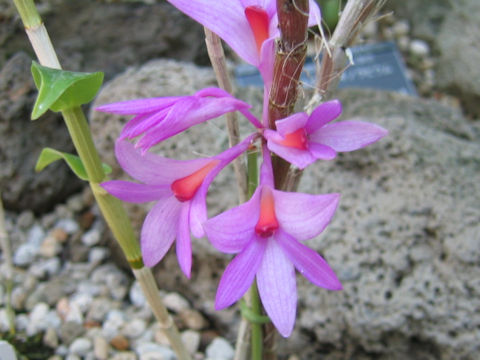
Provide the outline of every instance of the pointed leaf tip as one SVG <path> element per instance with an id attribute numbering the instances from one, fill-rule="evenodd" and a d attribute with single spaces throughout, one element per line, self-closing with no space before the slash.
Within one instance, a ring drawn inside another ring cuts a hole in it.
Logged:
<path id="1" fill-rule="evenodd" d="M 88 181 L 88 176 L 84 166 L 81 160 L 78 156 L 56 150 L 48 147 L 43 149 L 38 159 L 35 167 L 35 171 L 38 172 L 42 171 L 45 167 L 54 162 L 58 160 L 63 159 L 74 173 L 78 177 L 83 180 Z M 103 162 L 102 166 L 103 170 L 106 175 L 112 172 L 112 168 Z"/>
<path id="2" fill-rule="evenodd" d="M 36 120 L 49 109 L 55 112 L 61 111 L 88 103 L 93 100 L 99 89 L 103 81 L 103 73 L 99 72 L 93 73 L 89 73 L 73 72 L 45 67 L 33 61 L 31 69 L 35 84 L 39 91 L 31 116 L 32 120 Z"/>

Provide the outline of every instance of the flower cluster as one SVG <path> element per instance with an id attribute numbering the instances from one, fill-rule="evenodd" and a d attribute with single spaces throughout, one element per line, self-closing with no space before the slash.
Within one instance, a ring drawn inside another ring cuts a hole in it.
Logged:
<path id="1" fill-rule="evenodd" d="M 191 233 L 197 238 L 206 236 L 219 251 L 236 255 L 226 269 L 220 281 L 215 302 L 216 309 L 222 309 L 231 305 L 241 298 L 256 278 L 261 300 L 268 315 L 280 333 L 286 337 L 290 335 L 294 326 L 297 300 L 295 269 L 315 285 L 332 290 L 343 288 L 334 272 L 320 255 L 302 243 L 320 234 L 332 219 L 339 200 L 339 194 L 313 195 L 275 190 L 271 158 L 271 152 L 303 170 L 318 159 L 331 160 L 340 152 L 352 151 L 371 144 L 386 135 L 386 130 L 374 124 L 352 120 L 331 123 L 341 114 L 341 103 L 336 100 L 323 103 L 310 114 L 298 113 L 277 121 L 274 129 L 269 128 L 249 111 L 250 105 L 217 88 L 206 88 L 190 96 L 179 96 L 128 101 L 101 106 L 96 110 L 134 116 L 126 125 L 116 143 L 116 156 L 121 167 L 139 183 L 115 180 L 101 184 L 109 193 L 127 202 L 156 202 L 144 221 L 141 233 L 141 248 L 145 266 L 153 266 L 161 260 L 175 241 L 179 266 L 187 277 L 191 276 L 192 259 Z M 279 35 L 275 0 L 233 0 L 225 2 L 217 0 L 168 0 L 176 7 L 219 35 L 245 61 L 258 67 L 263 77 L 267 94 L 272 72 L 274 41 Z M 182 161 L 165 158 L 148 152 L 150 147 L 191 127 L 232 111 L 239 111 L 257 129 L 240 143 L 213 157 Z M 260 139 L 263 157 L 259 185 L 253 195 L 247 202 L 209 219 L 207 218 L 206 199 L 208 187 L 220 171 Z M 320 13 L 315 1 L 310 1 L 310 25 L 320 21 Z M 127 141 L 138 138 L 135 145 Z"/>

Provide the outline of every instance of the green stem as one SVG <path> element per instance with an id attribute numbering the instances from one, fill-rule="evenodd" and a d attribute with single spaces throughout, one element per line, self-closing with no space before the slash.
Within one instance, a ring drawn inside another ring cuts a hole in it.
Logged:
<path id="1" fill-rule="evenodd" d="M 28 28 L 33 28 L 39 26 L 42 22 L 42 21 L 38 13 L 34 4 L 33 0 L 13 0 L 19 14 L 25 27 Z"/>
<path id="2" fill-rule="evenodd" d="M 66 124 L 76 149 L 85 167 L 93 193 L 105 219 L 125 254 L 129 263 L 133 268 L 137 269 L 143 266 L 140 249 L 135 233 L 126 212 L 123 207 L 121 201 L 115 198 L 110 195 L 97 184 L 105 180 L 105 175 L 102 168 L 100 158 L 94 144 L 88 124 L 83 112 L 79 106 L 62 112 Z"/>
<path id="3" fill-rule="evenodd" d="M 248 150 L 247 157 L 248 179 L 248 197 L 251 197 L 258 186 L 258 163 L 257 165 L 258 151 L 257 147 Z M 251 360 L 262 360 L 263 354 L 263 347 L 262 324 L 257 322 L 251 322 Z M 258 316 L 262 316 L 262 308 L 257 289 L 256 282 L 254 281 L 248 292 L 247 297 L 252 313 Z"/>
<path id="4" fill-rule="evenodd" d="M 75 147 L 82 162 L 85 167 L 88 177 L 91 182 L 98 183 L 102 182 L 105 178 L 100 159 L 95 147 L 84 113 L 80 107 L 77 107 L 63 111 L 61 111 Z"/>

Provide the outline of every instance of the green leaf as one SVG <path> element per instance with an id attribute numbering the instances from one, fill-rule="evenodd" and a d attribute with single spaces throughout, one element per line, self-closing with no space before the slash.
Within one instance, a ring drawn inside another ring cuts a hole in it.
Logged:
<path id="1" fill-rule="evenodd" d="M 84 166 L 81 160 L 78 156 L 63 152 L 50 148 L 44 148 L 41 153 L 38 159 L 35 167 L 35 171 L 39 172 L 40 171 L 50 164 L 58 160 L 63 159 L 75 174 L 81 179 L 87 181 L 89 180 Z M 102 165 L 104 173 L 107 174 L 111 173 L 112 169 L 109 165 L 103 163 Z"/>
<path id="2" fill-rule="evenodd" d="M 68 109 L 85 104 L 93 100 L 99 89 L 103 81 L 103 73 L 99 72 L 93 73 L 89 73 L 73 72 L 45 67 L 33 61 L 31 69 L 34 81 L 39 91 L 39 93 L 31 115 L 32 120 L 36 120 L 49 109 L 56 112 Z"/>

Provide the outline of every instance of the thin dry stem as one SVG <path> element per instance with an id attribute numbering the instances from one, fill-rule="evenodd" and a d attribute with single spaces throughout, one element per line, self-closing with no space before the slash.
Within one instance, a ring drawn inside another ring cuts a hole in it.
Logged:
<path id="1" fill-rule="evenodd" d="M 11 248 L 9 239 L 5 224 L 3 204 L 1 198 L 1 192 L 0 194 L 0 244 L 2 252 L 4 259 L 5 266 L 5 270 L 4 274 L 6 286 L 6 308 L 10 331 L 12 334 L 15 333 L 15 315 L 13 310 L 11 306 L 11 295 L 13 284 L 13 265 Z"/>
<path id="2" fill-rule="evenodd" d="M 336 28 L 329 42 L 325 43 L 325 50 L 320 68 L 317 74 L 317 82 L 315 92 L 306 107 L 307 112 L 311 112 L 318 104 L 328 98 L 337 87 L 341 76 L 348 66 L 347 62 L 348 60 L 347 48 L 351 46 L 356 37 L 365 24 L 374 19 L 376 15 L 385 2 L 385 0 L 349 0 L 343 10 Z M 303 171 L 297 170 L 288 172 L 285 182 L 285 187 L 286 191 L 295 191 L 299 184 Z"/>
<path id="3" fill-rule="evenodd" d="M 134 269 L 133 272 L 141 287 L 146 299 L 150 305 L 155 316 L 162 330 L 169 340 L 170 344 L 176 353 L 179 359 L 184 360 L 190 359 L 190 357 L 182 343 L 180 336 L 172 318 L 167 311 L 159 294 L 159 291 L 151 271 L 150 268 L 144 267 L 140 269 Z"/>
<path id="4" fill-rule="evenodd" d="M 217 81 L 220 87 L 229 93 L 233 95 L 233 89 L 228 72 L 223 49 L 220 38 L 214 33 L 208 29 L 204 28 L 206 39 L 207 50 L 211 61 L 211 63 L 216 75 Z M 233 165 L 238 187 L 239 202 L 242 203 L 246 201 L 247 183 L 246 166 L 240 157 L 233 161 Z M 229 142 L 230 147 L 237 145 L 240 140 L 239 128 L 237 118 L 235 112 L 226 113 Z"/>

